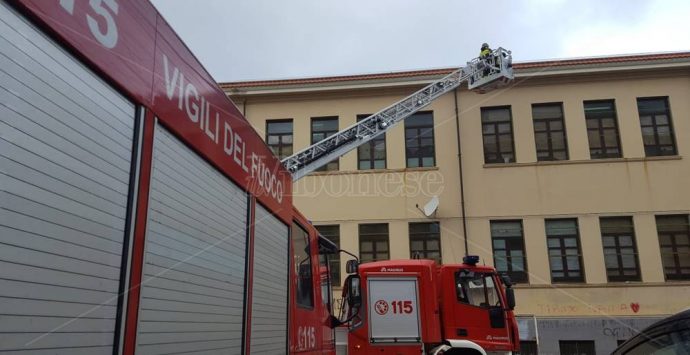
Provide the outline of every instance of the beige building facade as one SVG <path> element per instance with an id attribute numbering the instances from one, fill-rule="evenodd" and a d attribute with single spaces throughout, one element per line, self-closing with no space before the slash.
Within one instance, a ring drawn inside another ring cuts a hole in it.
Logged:
<path id="1" fill-rule="evenodd" d="M 482 261 L 510 274 L 516 281 L 517 310 L 526 352 L 555 353 L 571 347 L 605 353 L 652 321 L 690 307 L 690 75 L 690 52 L 566 60 L 515 64 L 516 79 L 510 86 L 481 95 L 461 88 L 436 100 L 420 114 L 395 127 L 377 141 L 343 156 L 326 171 L 315 172 L 294 184 L 295 205 L 327 235 L 335 236 L 341 247 L 365 259 L 405 259 L 416 256 L 436 258 L 445 263 L 458 263 L 466 253 L 479 255 Z M 355 123 L 358 118 L 377 112 L 452 70 L 450 69 L 337 77 L 231 83 L 220 84 L 277 154 L 288 155 L 333 132 Z M 439 207 L 427 217 L 422 208 L 436 196 Z"/>

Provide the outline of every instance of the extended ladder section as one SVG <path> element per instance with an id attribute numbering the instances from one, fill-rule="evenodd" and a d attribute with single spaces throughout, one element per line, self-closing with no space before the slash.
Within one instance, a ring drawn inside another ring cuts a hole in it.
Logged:
<path id="1" fill-rule="evenodd" d="M 362 120 L 282 160 L 283 164 L 292 175 L 293 182 L 333 160 L 386 132 L 395 125 L 430 104 L 438 97 L 457 88 L 466 80 L 471 81 L 467 88 L 483 93 L 505 85 L 513 79 L 512 62 L 511 52 L 502 48 L 498 48 L 485 58 L 477 58 L 467 63 L 466 68 L 461 68 L 430 84 L 405 98 Z"/>

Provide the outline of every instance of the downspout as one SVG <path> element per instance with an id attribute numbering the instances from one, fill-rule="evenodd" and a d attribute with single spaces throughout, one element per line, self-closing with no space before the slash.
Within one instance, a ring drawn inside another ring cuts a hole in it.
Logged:
<path id="1" fill-rule="evenodd" d="M 458 96 L 459 92 L 457 87 L 454 91 L 455 112 L 456 126 L 456 130 L 459 172 L 460 185 L 461 201 L 462 225 L 462 230 L 464 239 L 465 255 L 469 254 L 468 238 L 467 231 L 467 226 L 465 206 L 465 198 L 464 187 L 463 172 L 462 155 L 460 135 L 459 107 L 458 100 Z"/>

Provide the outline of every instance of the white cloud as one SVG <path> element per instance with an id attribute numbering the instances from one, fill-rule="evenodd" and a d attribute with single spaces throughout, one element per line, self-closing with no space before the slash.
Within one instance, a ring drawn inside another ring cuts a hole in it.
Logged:
<path id="1" fill-rule="evenodd" d="M 260 0 L 245 1 L 235 0 L 152 0 L 156 6 L 217 80 L 230 81 L 320 76 L 459 66 L 478 54 L 480 43 L 485 42 L 512 50 L 516 61 L 652 51 L 690 50 L 690 0 L 493 0 L 489 2 L 446 0 L 295 0 L 288 1 Z"/>
<path id="2" fill-rule="evenodd" d="M 644 16 L 637 21 L 628 21 L 624 22 L 604 20 L 594 24 L 587 24 L 568 33 L 563 40 L 560 56 L 576 57 L 614 54 L 690 50 L 690 1 L 664 1 L 658 0 L 650 3 L 644 11 Z"/>

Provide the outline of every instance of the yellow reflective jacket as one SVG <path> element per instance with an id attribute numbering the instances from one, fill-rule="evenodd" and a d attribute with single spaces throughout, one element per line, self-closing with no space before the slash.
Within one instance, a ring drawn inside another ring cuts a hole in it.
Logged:
<path id="1" fill-rule="evenodd" d="M 491 52 L 491 49 L 487 48 L 480 51 L 480 57 L 483 58 L 489 56 Z"/>

